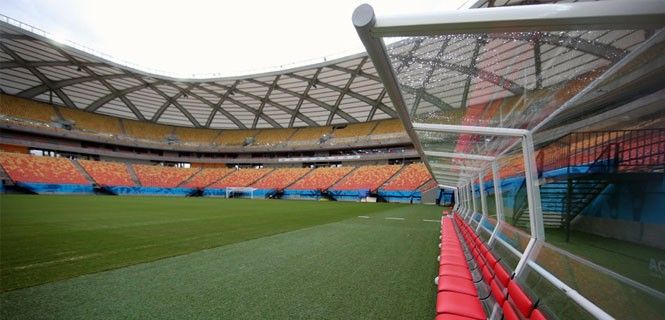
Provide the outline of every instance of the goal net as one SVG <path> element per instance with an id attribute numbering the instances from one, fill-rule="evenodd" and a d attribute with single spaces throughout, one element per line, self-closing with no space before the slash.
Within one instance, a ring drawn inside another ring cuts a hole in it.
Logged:
<path id="1" fill-rule="evenodd" d="M 258 189 L 250 187 L 227 187 L 225 191 L 226 193 L 226 198 L 241 197 L 248 197 L 252 199 L 254 198 L 254 191 Z"/>

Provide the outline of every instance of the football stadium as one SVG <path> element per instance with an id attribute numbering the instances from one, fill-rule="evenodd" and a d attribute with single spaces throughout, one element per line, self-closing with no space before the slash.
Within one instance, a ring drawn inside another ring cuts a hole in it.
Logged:
<path id="1" fill-rule="evenodd" d="M 345 20 L 364 50 L 340 57 L 238 76 L 183 76 L 147 71 L 8 16 L 0 17 L 0 319 L 611 319 L 665 319 L 665 0 L 544 0 L 470 0 L 456 10 L 413 12 L 386 15 L 370 4 L 355 5 Z"/>

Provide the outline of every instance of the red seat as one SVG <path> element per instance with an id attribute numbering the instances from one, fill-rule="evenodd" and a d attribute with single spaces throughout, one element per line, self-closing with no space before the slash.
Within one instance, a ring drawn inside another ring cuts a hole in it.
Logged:
<path id="1" fill-rule="evenodd" d="M 508 283 L 510 280 L 510 275 L 506 269 L 499 263 L 497 263 L 494 268 L 494 272 L 496 276 L 496 278 L 499 282 L 504 288 L 507 287 Z"/>
<path id="2" fill-rule="evenodd" d="M 440 277 L 438 283 L 438 291 L 446 291 L 462 293 L 477 297 L 477 289 L 471 280 L 453 276 L 447 276 L 445 277 Z"/>
<path id="3" fill-rule="evenodd" d="M 436 309 L 437 313 L 449 314 L 453 314 L 481 320 L 486 319 L 486 315 L 480 302 L 477 296 L 473 296 L 454 292 L 443 291 L 438 293 L 437 298 Z"/>
<path id="4" fill-rule="evenodd" d="M 506 320 L 521 320 L 517 313 L 517 312 L 513 307 L 507 299 L 503 304 L 502 308 L 503 314 L 503 319 Z"/>
<path id="5" fill-rule="evenodd" d="M 454 314 L 449 314 L 445 313 L 447 314 L 440 314 L 436 316 L 435 320 L 473 320 L 476 318 L 467 317 Z"/>
<path id="6" fill-rule="evenodd" d="M 510 299 L 522 315 L 524 317 L 528 318 L 531 314 L 534 308 L 534 303 L 530 298 L 519 286 L 516 281 L 512 280 L 508 286 L 508 294 Z"/>
<path id="7" fill-rule="evenodd" d="M 536 309 L 532 312 L 532 313 L 530 317 L 531 320 L 545 320 L 547 319 L 543 313 L 540 310 Z"/>
<path id="8" fill-rule="evenodd" d="M 490 282 L 491 293 L 494 298 L 499 305 L 502 305 L 503 303 L 506 299 L 506 294 L 505 290 L 501 285 L 496 279 L 495 279 Z"/>
<path id="9" fill-rule="evenodd" d="M 454 276 L 463 278 L 471 280 L 473 280 L 473 278 L 468 267 L 453 265 L 442 265 L 440 266 L 439 275 L 440 277 L 449 276 Z"/>

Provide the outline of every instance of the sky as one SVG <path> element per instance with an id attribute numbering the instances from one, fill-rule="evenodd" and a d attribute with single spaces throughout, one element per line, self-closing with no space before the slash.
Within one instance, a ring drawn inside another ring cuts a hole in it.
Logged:
<path id="1" fill-rule="evenodd" d="M 209 75 L 230 76 L 247 74 L 320 62 L 326 57 L 330 59 L 364 51 L 351 21 L 352 12 L 361 3 L 370 3 L 378 16 L 449 10 L 454 10 L 470 0 L 325 0 L 291 0 L 271 1 L 267 0 L 217 1 L 120 0 L 110 1 L 88 0 L 4 0 L 0 13 L 48 32 L 56 38 L 69 40 L 114 57 L 117 61 L 128 62 L 146 71 L 184 77 Z"/>

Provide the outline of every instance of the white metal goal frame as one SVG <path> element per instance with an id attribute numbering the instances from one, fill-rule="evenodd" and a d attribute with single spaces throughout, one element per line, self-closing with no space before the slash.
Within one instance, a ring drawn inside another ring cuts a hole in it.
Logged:
<path id="1" fill-rule="evenodd" d="M 250 195 L 250 199 L 254 199 L 254 193 L 257 189 L 258 188 L 248 187 L 226 187 L 225 190 L 226 198 L 231 198 L 231 196 L 238 193 L 241 194 L 248 194 Z"/>

